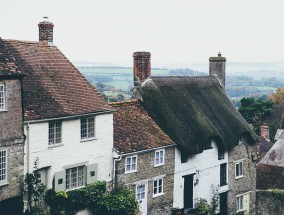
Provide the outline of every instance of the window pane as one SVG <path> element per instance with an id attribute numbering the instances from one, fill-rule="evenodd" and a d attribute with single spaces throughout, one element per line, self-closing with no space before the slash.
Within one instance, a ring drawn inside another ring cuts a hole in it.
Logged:
<path id="1" fill-rule="evenodd" d="M 66 170 L 66 189 L 70 189 L 82 186 L 86 185 L 85 184 L 85 166 L 79 166 L 81 167 L 77 167 L 69 169 Z"/>
<path id="2" fill-rule="evenodd" d="M 5 100 L 4 94 L 5 96 L 4 91 L 4 86 L 2 83 L 0 86 L 0 109 L 4 109 L 5 107 L 5 102 L 4 104 Z"/>
<path id="3" fill-rule="evenodd" d="M 2 150 L 1 152 L 0 150 L 0 181 L 6 181 L 7 179 L 7 174 L 6 176 L 7 170 L 7 152 L 6 150 Z"/>

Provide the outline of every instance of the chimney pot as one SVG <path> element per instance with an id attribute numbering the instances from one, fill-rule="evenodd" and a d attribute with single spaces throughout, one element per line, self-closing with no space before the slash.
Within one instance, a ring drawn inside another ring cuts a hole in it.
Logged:
<path id="1" fill-rule="evenodd" d="M 151 76 L 151 54 L 152 53 L 143 51 L 144 52 L 134 52 L 133 55 L 134 64 L 133 68 L 134 76 L 134 86 L 140 86 L 142 82 L 143 82 L 148 78 Z"/>
<path id="2" fill-rule="evenodd" d="M 39 30 L 39 41 L 47 44 L 53 42 L 53 30 L 54 24 L 48 21 L 45 21 L 49 18 L 47 17 L 42 17 L 46 20 L 43 21 L 38 24 Z"/>

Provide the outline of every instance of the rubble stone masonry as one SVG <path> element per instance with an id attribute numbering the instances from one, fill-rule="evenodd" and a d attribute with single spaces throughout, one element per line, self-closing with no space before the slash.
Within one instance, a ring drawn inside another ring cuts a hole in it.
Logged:
<path id="1" fill-rule="evenodd" d="M 229 181 L 228 204 L 228 214 L 236 214 L 237 210 L 237 196 L 245 194 L 245 195 L 249 195 L 249 211 L 245 211 L 244 214 L 255 214 L 256 188 L 256 169 L 253 154 L 256 153 L 256 144 L 251 144 L 253 145 L 248 144 L 246 139 L 242 138 L 238 145 L 232 149 L 229 153 L 228 179 Z M 243 177 L 236 178 L 235 173 L 235 166 L 238 161 L 243 161 Z M 246 204 L 244 201 L 244 208 L 246 207 L 245 204 Z"/>
<path id="2" fill-rule="evenodd" d="M 0 149 L 7 149 L 8 163 L 7 173 L 8 177 L 7 183 L 1 184 L 0 189 L 0 201 L 14 197 L 22 195 L 22 191 L 24 170 L 24 141 L 22 123 L 22 115 L 21 92 L 21 85 L 19 80 L 0 80 L 1 83 L 4 83 L 5 91 L 5 99 L 6 107 L 4 111 L 0 111 Z"/>
<path id="3" fill-rule="evenodd" d="M 165 149 L 165 164 L 161 166 L 154 167 L 155 150 L 148 151 L 143 153 L 138 153 L 138 161 L 137 172 L 125 174 L 125 155 L 119 162 L 116 169 L 117 173 L 117 183 L 127 185 L 135 191 L 136 186 L 136 182 L 148 180 L 148 191 L 147 196 L 148 202 L 147 206 L 149 215 L 158 215 L 162 214 L 164 215 L 171 214 L 171 210 L 173 201 L 174 172 L 174 166 L 175 152 L 174 147 L 169 147 Z M 163 195 L 157 197 L 153 197 L 153 178 L 157 177 L 162 175 L 163 179 Z"/>

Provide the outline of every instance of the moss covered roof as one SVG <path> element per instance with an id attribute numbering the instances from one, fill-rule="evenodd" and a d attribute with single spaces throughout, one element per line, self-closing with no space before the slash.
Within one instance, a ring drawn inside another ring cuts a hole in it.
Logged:
<path id="1" fill-rule="evenodd" d="M 225 150 L 230 150 L 238 143 L 241 136 L 246 135 L 252 144 L 258 139 L 256 135 L 233 105 L 229 98 L 225 94 L 216 77 L 208 76 L 202 76 L 200 77 L 152 77 L 143 84 L 139 89 L 144 105 L 149 114 L 156 122 L 179 146 L 186 154 L 196 154 L 202 152 L 207 141 L 211 139 L 215 139 L 219 147 Z"/>

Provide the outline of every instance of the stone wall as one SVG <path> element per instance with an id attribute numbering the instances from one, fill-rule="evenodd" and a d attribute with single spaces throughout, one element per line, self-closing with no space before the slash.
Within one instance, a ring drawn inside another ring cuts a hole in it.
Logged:
<path id="1" fill-rule="evenodd" d="M 7 149 L 8 163 L 7 176 L 8 174 L 7 183 L 2 183 L 0 187 L 0 201 L 12 198 L 18 196 L 22 195 L 22 191 L 24 170 L 24 142 L 22 122 L 22 114 L 21 91 L 21 86 L 19 80 L 6 80 L 0 82 L 5 84 L 6 109 L 4 111 L 0 111 L 0 149 Z"/>
<path id="2" fill-rule="evenodd" d="M 255 202 L 256 180 L 256 172 L 255 161 L 253 161 L 252 154 L 256 152 L 256 144 L 250 145 L 245 138 L 242 138 L 238 145 L 233 149 L 229 152 L 229 161 L 228 178 L 229 182 L 228 203 L 228 210 L 229 214 L 236 214 L 237 209 L 236 200 L 236 196 L 240 195 L 245 194 L 249 195 L 250 200 L 249 201 L 249 210 L 246 214 L 255 214 Z M 236 180 L 235 173 L 235 165 L 237 161 L 243 161 L 243 177 L 237 178 Z"/>
<path id="3" fill-rule="evenodd" d="M 256 196 L 256 209 L 257 215 L 284 215 L 284 195 L 278 194 L 272 191 L 257 191 Z"/>
<path id="4" fill-rule="evenodd" d="M 171 214 L 171 211 L 173 200 L 174 170 L 175 149 L 174 147 L 170 147 L 165 149 L 165 164 L 161 166 L 155 167 L 154 166 L 155 149 L 142 153 L 137 153 L 138 157 L 137 156 L 138 161 L 137 172 L 125 174 L 125 155 L 118 163 L 116 167 L 116 180 L 118 184 L 123 184 L 127 185 L 135 191 L 136 185 L 137 182 L 145 180 L 148 180 L 148 188 L 147 197 L 148 201 L 147 206 L 148 214 L 153 215 L 164 214 L 162 215 Z M 164 195 L 159 196 L 153 198 L 153 178 L 157 177 L 162 175 L 163 179 L 164 187 L 163 186 Z"/>

